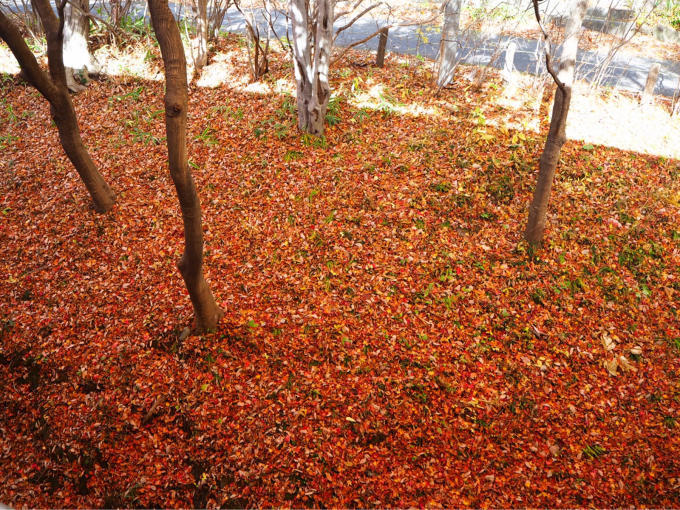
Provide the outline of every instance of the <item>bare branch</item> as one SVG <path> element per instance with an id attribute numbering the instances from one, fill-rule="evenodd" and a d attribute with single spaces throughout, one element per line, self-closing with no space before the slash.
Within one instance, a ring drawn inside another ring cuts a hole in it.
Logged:
<path id="1" fill-rule="evenodd" d="M 358 0 L 352 7 L 335 15 L 335 20 L 337 20 L 349 14 L 358 8 L 364 0 Z M 349 1 L 347 0 L 341 0 L 344 1 Z"/>
<path id="2" fill-rule="evenodd" d="M 398 23 L 389 24 L 380 28 L 368 36 L 358 41 L 356 41 L 343 48 L 342 52 L 331 61 L 331 65 L 333 65 L 343 58 L 349 50 L 357 46 L 365 43 L 375 37 L 379 36 L 381 32 L 395 28 L 405 27 L 419 25 L 426 25 L 436 20 L 438 16 L 438 14 L 426 20 L 421 21 Z"/>
<path id="3" fill-rule="evenodd" d="M 359 13 L 351 20 L 346 24 L 337 30 L 334 37 L 334 42 L 340 33 L 349 28 L 359 19 L 369 12 L 375 8 L 379 7 L 383 2 L 379 2 L 370 6 Z M 337 20 L 340 17 L 336 17 Z"/>

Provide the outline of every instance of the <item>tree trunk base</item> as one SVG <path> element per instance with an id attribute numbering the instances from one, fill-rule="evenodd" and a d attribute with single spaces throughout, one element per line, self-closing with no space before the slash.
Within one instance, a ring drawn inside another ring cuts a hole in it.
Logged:
<path id="1" fill-rule="evenodd" d="M 87 87 L 74 78 L 74 70 L 70 68 L 65 68 L 66 76 L 66 84 L 69 91 L 73 93 L 77 93 L 82 92 Z"/>
<path id="2" fill-rule="evenodd" d="M 192 324 L 191 333 L 195 335 L 199 335 L 209 333 L 215 331 L 220 320 L 224 317 L 225 313 L 220 307 L 216 307 L 214 313 L 208 317 L 199 320 L 198 316 L 195 316 Z"/>

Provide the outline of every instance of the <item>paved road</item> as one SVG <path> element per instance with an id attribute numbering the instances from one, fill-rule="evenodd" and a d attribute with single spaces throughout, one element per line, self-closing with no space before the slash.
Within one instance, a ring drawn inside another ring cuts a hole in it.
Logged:
<path id="1" fill-rule="evenodd" d="M 661 69 L 654 93 L 672 98 L 680 85 L 680 62 L 626 55 L 619 53 L 607 67 L 602 84 L 638 93 L 643 90 L 650 67 L 655 63 L 660 63 Z M 392 53 L 418 55 L 433 59 L 437 58 L 441 38 L 439 27 L 433 26 L 393 27 L 389 33 L 387 51 Z M 461 45 L 460 58 L 464 64 L 491 65 L 502 68 L 505 57 L 505 49 L 510 38 L 497 36 L 483 37 L 473 34 Z M 544 72 L 543 55 L 537 40 L 514 38 L 517 47 L 514 65 L 518 71 L 535 74 Z M 594 51 L 579 51 L 577 58 L 577 78 L 592 81 L 606 56 L 606 50 Z M 370 35 L 380 28 L 376 20 L 366 18 L 359 20 L 348 29 L 341 33 L 336 42 L 339 46 L 345 46 Z M 236 8 L 230 8 L 222 25 L 224 31 L 244 33 L 246 26 L 243 16 Z M 273 15 L 273 24 L 280 37 L 287 33 L 287 22 L 284 13 L 276 11 Z M 376 37 L 356 48 L 372 50 L 377 49 L 378 38 Z M 136 2 L 134 10 L 140 18 L 146 14 L 145 4 Z M 255 11 L 255 17 L 262 30 L 266 30 L 267 24 L 259 11 Z M 184 17 L 177 3 L 169 2 L 176 16 Z M 106 0 L 96 0 L 92 3 L 94 8 Z M 344 23 L 338 22 L 336 28 Z"/>
<path id="2" fill-rule="evenodd" d="M 655 63 L 660 63 L 661 69 L 654 94 L 672 97 L 677 89 L 680 78 L 680 62 L 618 54 L 607 68 L 602 84 L 634 92 L 642 91 L 650 68 Z M 387 48 L 389 52 L 417 55 L 433 59 L 437 58 L 441 37 L 438 27 L 428 26 L 409 26 L 390 29 Z M 500 69 L 503 65 L 508 38 L 496 36 L 484 38 L 476 34 L 463 44 L 460 53 L 462 62 L 467 64 L 488 65 L 494 54 L 498 56 L 492 64 Z M 544 71 L 543 56 L 537 40 L 516 38 L 515 68 L 520 71 L 534 74 Z M 579 51 L 577 67 L 578 78 L 590 81 L 594 78 L 600 65 L 607 56 L 605 51 Z M 337 44 L 343 46 L 364 38 L 376 31 L 379 27 L 375 21 L 366 19 L 358 21 L 338 37 Z M 222 28 L 231 32 L 245 32 L 245 23 L 243 17 L 236 9 L 229 9 Z M 286 18 L 281 12 L 274 15 L 274 25 L 279 35 L 286 35 Z M 378 42 L 376 37 L 357 48 L 375 50 Z M 264 29 L 266 25 L 260 14 L 255 17 Z M 498 54 L 499 47 L 503 50 Z"/>

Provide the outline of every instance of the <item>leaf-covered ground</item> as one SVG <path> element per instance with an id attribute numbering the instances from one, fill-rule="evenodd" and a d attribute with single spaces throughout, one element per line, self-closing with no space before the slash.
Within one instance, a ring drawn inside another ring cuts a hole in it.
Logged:
<path id="1" fill-rule="evenodd" d="M 543 137 L 492 127 L 494 87 L 476 93 L 464 84 L 434 96 L 428 66 L 414 61 L 385 67 L 341 66 L 331 76 L 338 95 L 325 141 L 301 136 L 294 127 L 294 99 L 281 93 L 251 94 L 231 87 L 191 90 L 190 156 L 204 211 L 207 277 L 227 314 L 216 333 L 179 341 L 179 332 L 190 323 L 192 307 L 174 264 L 182 250 L 182 224 L 167 169 L 160 82 L 95 82 L 74 99 L 88 148 L 120 198 L 112 214 L 94 215 L 83 187 L 61 150 L 46 104 L 33 89 L 14 81 L 3 83 L 0 136 L 0 502 L 16 507 L 391 506 L 680 506 L 680 169 L 678 162 L 574 142 L 566 144 L 554 189 L 545 249 L 534 255 L 520 242 Z M 272 91 L 290 75 L 287 62 L 278 58 L 266 82 Z M 238 72 L 247 72 L 241 60 L 232 60 Z"/>

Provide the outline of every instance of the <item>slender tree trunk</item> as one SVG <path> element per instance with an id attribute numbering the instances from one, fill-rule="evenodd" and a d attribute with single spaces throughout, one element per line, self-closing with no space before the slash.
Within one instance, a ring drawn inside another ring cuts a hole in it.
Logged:
<path id="1" fill-rule="evenodd" d="M 384 61 L 386 50 L 386 45 L 387 45 L 389 29 L 384 27 L 380 32 L 378 45 L 376 57 L 376 66 L 381 68 L 384 67 Z"/>
<path id="2" fill-rule="evenodd" d="M 120 27 L 122 19 L 122 11 L 121 0 L 111 0 L 110 4 L 111 6 L 111 21 L 112 25 L 116 27 Z"/>
<path id="3" fill-rule="evenodd" d="M 558 88 L 555 93 L 550 129 L 544 148 L 539 161 L 539 173 L 535 190 L 529 212 L 529 216 L 525 236 L 526 240 L 531 244 L 538 245 L 542 242 L 546 222 L 547 210 L 553 182 L 562 147 L 566 141 L 566 123 L 571 97 L 571 86 L 564 89 Z"/>
<path id="4" fill-rule="evenodd" d="M 148 0 L 152 23 L 160 47 L 165 69 L 166 80 L 165 109 L 166 130 L 170 172 L 180 204 L 184 226 L 185 248 L 178 267 L 190 296 L 194 311 L 194 332 L 201 333 L 215 328 L 224 313 L 218 306 L 203 274 L 203 237 L 200 201 L 188 166 L 186 136 L 188 100 L 188 89 L 185 58 L 179 30 L 166 0 Z"/>
<path id="5" fill-rule="evenodd" d="M 660 63 L 655 63 L 650 68 L 644 89 L 642 93 L 641 100 L 641 104 L 646 105 L 652 103 L 653 99 L 654 91 L 658 78 L 660 70 Z"/>
<path id="6" fill-rule="evenodd" d="M 195 34 L 191 44 L 192 48 L 192 56 L 194 64 L 194 71 L 197 75 L 207 63 L 208 57 L 208 28 L 207 5 L 207 0 L 193 0 L 191 5 L 194 21 Z"/>
<path id="7" fill-rule="evenodd" d="M 290 9 L 293 31 L 293 57 L 297 90 L 298 126 L 300 130 L 319 136 L 324 134 L 324 124 L 326 112 L 331 93 L 328 77 L 333 38 L 333 25 L 334 17 L 332 0 L 314 0 L 312 20 L 308 11 L 308 6 L 306 0 L 290 0 Z"/>
<path id="8" fill-rule="evenodd" d="M 82 84 L 74 78 L 74 74 L 79 74 L 86 78 L 88 73 L 95 73 L 99 70 L 95 68 L 93 57 L 88 48 L 89 26 L 89 20 L 85 13 L 89 12 L 89 0 L 71 0 L 66 5 L 64 11 L 63 46 L 63 57 L 68 89 L 76 93 L 84 89 Z"/>
<path id="9" fill-rule="evenodd" d="M 447 86 L 452 82 L 457 61 L 457 54 L 458 36 L 460 28 L 460 17 L 462 5 L 462 0 L 448 0 L 445 7 L 444 24 L 442 31 L 442 38 L 437 86 L 440 88 Z"/>
<path id="10" fill-rule="evenodd" d="M 292 20 L 293 42 L 293 55 L 294 71 L 297 89 L 297 104 L 298 124 L 299 130 L 306 131 L 309 123 L 308 118 L 309 118 L 308 107 L 311 97 L 312 90 L 311 83 L 311 38 L 309 32 L 309 23 L 307 6 L 305 0 L 291 0 L 289 11 Z"/>
<path id="11" fill-rule="evenodd" d="M 331 93 L 328 76 L 330 64 L 330 58 L 332 49 L 334 13 L 333 12 L 333 0 L 317 0 L 316 9 L 317 7 L 315 48 L 312 75 L 312 94 L 309 106 L 309 122 L 308 129 L 311 134 L 323 135 L 326 112 Z"/>
<path id="12" fill-rule="evenodd" d="M 525 238 L 531 245 L 540 245 L 544 234 L 548 205 L 554 177 L 562 146 L 566 141 L 566 125 L 571 99 L 575 65 L 578 47 L 578 38 L 587 7 L 588 0 L 574 0 L 574 5 L 565 28 L 565 35 L 558 76 L 558 87 L 555 93 L 551 122 L 545 146 L 539 161 L 539 173 L 536 187 L 529 210 L 529 216 L 525 233 Z"/>
<path id="13" fill-rule="evenodd" d="M 47 0 L 34 0 L 34 7 L 40 17 L 47 36 L 49 77 L 42 69 L 26 44 L 20 32 L 0 10 L 0 37 L 7 43 L 29 81 L 50 103 L 52 116 L 57 126 L 62 147 L 90 193 L 96 210 L 101 213 L 110 210 L 115 202 L 115 196 L 93 163 L 82 141 L 75 112 L 66 85 L 66 75 L 63 64 L 62 47 L 62 36 L 63 26 L 57 18 Z"/>
<path id="14" fill-rule="evenodd" d="M 93 199 L 97 212 L 104 212 L 109 211 L 115 202 L 115 196 L 97 169 L 82 141 L 76 115 L 67 90 L 60 88 L 56 98 L 51 104 L 51 113 L 58 130 L 61 144 L 69 159 L 72 163 Z"/>

